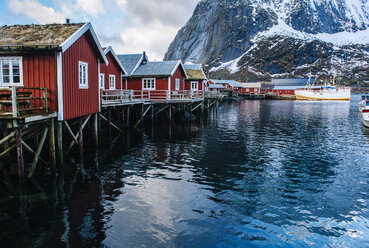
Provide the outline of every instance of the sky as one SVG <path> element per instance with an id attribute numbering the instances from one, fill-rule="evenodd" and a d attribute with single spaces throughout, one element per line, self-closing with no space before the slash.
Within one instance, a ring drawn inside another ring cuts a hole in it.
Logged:
<path id="1" fill-rule="evenodd" d="M 27 24 L 65 23 L 65 19 L 68 18 L 74 23 L 83 22 L 91 22 L 98 36 L 102 47 L 111 45 L 117 54 L 127 54 L 147 52 L 150 60 L 162 60 L 167 49 L 181 27 L 185 25 L 188 20 L 191 16 L 197 4 L 201 0 L 0 0 L 0 25 Z"/>

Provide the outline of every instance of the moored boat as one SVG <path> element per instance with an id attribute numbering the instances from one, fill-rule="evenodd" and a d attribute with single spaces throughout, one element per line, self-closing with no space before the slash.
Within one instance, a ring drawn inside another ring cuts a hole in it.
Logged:
<path id="1" fill-rule="evenodd" d="M 369 96 L 362 96 L 362 98 L 359 104 L 359 116 L 362 123 L 366 128 L 369 128 Z"/>
<path id="2" fill-rule="evenodd" d="M 312 100 L 333 101 L 349 101 L 351 97 L 351 89 L 348 87 L 337 87 L 335 84 L 335 75 L 332 82 L 332 84 L 327 84 L 321 87 L 320 89 L 316 90 L 310 89 L 310 84 L 307 85 L 306 89 L 300 90 L 295 91 L 296 99 L 299 100 Z"/>

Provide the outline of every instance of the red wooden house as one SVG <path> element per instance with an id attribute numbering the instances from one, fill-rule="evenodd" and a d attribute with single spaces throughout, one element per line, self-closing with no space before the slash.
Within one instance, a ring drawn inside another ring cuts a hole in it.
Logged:
<path id="1" fill-rule="evenodd" d="M 201 91 L 205 90 L 205 84 L 207 83 L 207 79 L 204 72 L 203 72 L 201 64 L 185 64 L 184 67 L 189 78 L 185 80 L 185 85 L 184 89 L 187 90 L 197 91 Z"/>
<path id="2" fill-rule="evenodd" d="M 142 93 L 149 99 L 154 100 L 169 100 L 175 98 L 181 91 L 185 90 L 185 79 L 187 79 L 187 74 L 181 61 L 169 61 L 149 62 L 145 53 L 140 55 L 136 54 L 128 55 L 117 55 L 122 64 L 127 70 L 127 76 L 125 77 L 126 83 L 126 88 L 132 90 Z"/>
<path id="3" fill-rule="evenodd" d="M 123 89 L 122 77 L 127 74 L 127 73 L 117 56 L 111 46 L 108 46 L 110 47 L 104 49 L 104 53 L 108 61 L 108 64 L 102 63 L 100 64 L 99 81 L 100 89 L 114 90 Z"/>
<path id="4" fill-rule="evenodd" d="M 0 27 L 0 64 L 2 72 L 0 76 L 0 87 L 14 86 L 25 89 L 28 87 L 47 88 L 47 111 L 58 112 L 58 120 L 67 120 L 99 112 L 99 71 L 100 61 L 109 64 L 90 22 L 78 24 L 21 25 L 7 26 Z M 35 97 L 42 95 L 40 91 L 33 89 L 29 89 Z M 35 101 L 32 105 L 39 106 L 43 103 Z"/>
<path id="5" fill-rule="evenodd" d="M 260 94 L 261 83 L 257 82 L 243 82 L 245 83 L 240 83 L 241 87 L 242 86 L 240 93 L 245 94 L 252 94 L 250 95 Z"/>

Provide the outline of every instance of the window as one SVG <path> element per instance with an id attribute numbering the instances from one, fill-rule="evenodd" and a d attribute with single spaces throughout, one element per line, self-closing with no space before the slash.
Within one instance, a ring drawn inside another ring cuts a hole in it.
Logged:
<path id="1" fill-rule="evenodd" d="M 246 92 L 249 92 L 249 88 L 246 88 Z"/>
<path id="2" fill-rule="evenodd" d="M 191 90 L 198 90 L 198 82 L 196 81 L 191 81 Z"/>
<path id="3" fill-rule="evenodd" d="M 116 84 L 115 75 L 109 75 L 109 89 L 114 90 L 116 88 Z"/>
<path id="4" fill-rule="evenodd" d="M 0 82 L 1 85 L 6 86 L 16 85 L 23 86 L 23 76 L 22 61 L 22 57 L 2 57 L 4 58 L 0 58 L 0 67 L 1 67 L 0 71 L 1 75 Z"/>
<path id="5" fill-rule="evenodd" d="M 180 88 L 180 79 L 175 79 L 175 90 L 179 90 Z"/>
<path id="6" fill-rule="evenodd" d="M 105 75 L 102 73 L 100 73 L 99 81 L 100 89 L 104 89 L 105 87 Z"/>
<path id="7" fill-rule="evenodd" d="M 256 88 L 254 88 L 254 92 L 257 92 L 259 90 Z"/>
<path id="8" fill-rule="evenodd" d="M 79 88 L 83 89 L 87 89 L 88 87 L 88 64 L 80 61 L 79 64 Z"/>
<path id="9" fill-rule="evenodd" d="M 147 79 L 142 79 L 143 83 L 143 89 L 146 90 L 154 90 L 155 88 L 155 79 L 149 79 L 145 78 Z"/>

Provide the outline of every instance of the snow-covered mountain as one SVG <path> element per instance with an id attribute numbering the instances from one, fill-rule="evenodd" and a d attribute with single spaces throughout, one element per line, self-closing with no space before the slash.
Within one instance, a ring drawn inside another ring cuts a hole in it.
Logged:
<path id="1" fill-rule="evenodd" d="M 193 15 L 187 23 L 179 32 L 167 51 L 164 60 L 179 59 L 191 62 L 198 62 L 209 65 L 211 71 L 223 74 L 233 74 L 224 76 L 259 78 L 305 74 L 311 67 L 319 74 L 328 74 L 335 70 L 345 79 L 353 81 L 367 79 L 369 74 L 369 0 L 202 0 L 196 8 Z"/>

